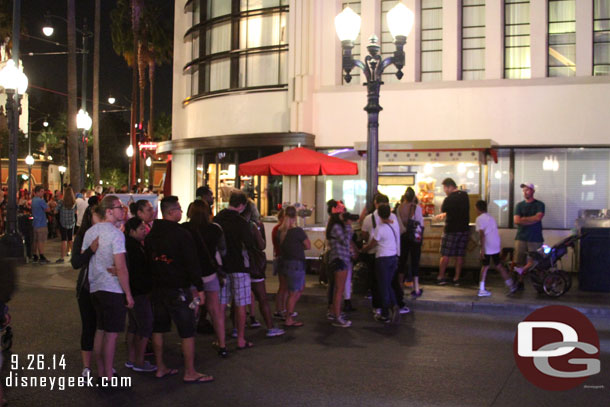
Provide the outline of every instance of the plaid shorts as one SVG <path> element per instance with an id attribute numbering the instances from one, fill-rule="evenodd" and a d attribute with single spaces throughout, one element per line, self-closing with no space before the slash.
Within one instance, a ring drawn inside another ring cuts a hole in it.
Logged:
<path id="1" fill-rule="evenodd" d="M 225 305 L 231 303 L 233 299 L 236 306 L 243 306 L 251 304 L 251 284 L 250 275 L 247 273 L 228 273 L 227 276 L 226 281 L 220 292 L 220 302 Z"/>
<path id="2" fill-rule="evenodd" d="M 469 240 L 470 235 L 470 231 L 464 231 L 466 232 L 443 233 L 441 243 L 441 255 L 448 257 L 464 257 L 466 252 L 466 248 Z"/>

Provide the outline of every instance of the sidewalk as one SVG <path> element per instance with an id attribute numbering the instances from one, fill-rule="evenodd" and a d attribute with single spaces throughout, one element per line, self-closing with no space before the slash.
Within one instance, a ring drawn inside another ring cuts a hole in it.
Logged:
<path id="1" fill-rule="evenodd" d="M 577 275 L 573 275 L 573 285 L 569 292 L 558 298 L 551 298 L 543 294 L 539 295 L 528 280 L 525 281 L 525 290 L 512 296 L 506 296 L 507 291 L 497 273 L 491 272 L 488 276 L 487 289 L 492 292 L 492 296 L 481 298 L 477 297 L 478 286 L 467 273 L 460 287 L 449 286 L 436 286 L 433 280 L 424 279 L 422 287 L 424 291 L 422 296 L 415 300 L 409 296 L 410 290 L 405 289 L 407 305 L 414 310 L 449 312 L 462 312 L 496 314 L 517 314 L 526 315 L 538 308 L 549 305 L 563 305 L 575 308 L 589 317 L 610 319 L 610 293 L 603 293 L 580 291 L 578 287 Z M 59 258 L 60 244 L 58 240 L 48 241 L 46 257 L 52 262 L 48 265 L 28 264 L 18 266 L 19 284 L 54 289 L 74 290 L 78 272 L 72 269 L 68 261 L 62 265 L 53 263 Z M 326 304 L 327 287 L 318 283 L 318 275 L 307 274 L 306 279 L 306 287 L 301 301 L 312 303 Z M 267 275 L 267 292 L 274 298 L 279 284 L 277 278 L 273 276 L 269 264 Z M 370 301 L 361 295 L 354 294 L 351 299 L 355 307 L 364 309 L 370 307 Z"/>

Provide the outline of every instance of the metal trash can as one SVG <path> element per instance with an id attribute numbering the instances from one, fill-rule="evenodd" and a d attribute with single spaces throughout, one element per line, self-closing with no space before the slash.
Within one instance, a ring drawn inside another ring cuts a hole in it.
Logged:
<path id="1" fill-rule="evenodd" d="M 578 255 L 579 259 L 578 263 L 579 267 L 578 277 L 579 281 L 579 289 L 586 291 L 610 292 L 610 256 L 608 256 L 608 248 L 610 248 L 610 212 L 607 208 L 603 210 L 581 210 L 579 219 L 576 222 L 577 229 L 583 236 L 580 241 Z"/>

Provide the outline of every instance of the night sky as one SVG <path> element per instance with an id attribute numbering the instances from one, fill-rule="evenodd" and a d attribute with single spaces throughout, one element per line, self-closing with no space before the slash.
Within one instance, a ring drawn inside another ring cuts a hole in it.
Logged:
<path id="1" fill-rule="evenodd" d="M 131 72 L 123 58 L 115 54 L 112 45 L 110 26 L 110 11 L 115 8 L 115 0 L 101 0 L 100 74 L 100 110 L 114 108 L 106 102 L 110 93 L 117 99 L 116 104 L 128 107 L 129 103 L 123 96 L 129 99 L 131 95 Z M 66 51 L 66 48 L 22 36 L 20 47 L 21 58 L 30 84 L 28 92 L 33 98 L 41 98 L 43 91 L 35 87 L 41 87 L 67 94 L 67 55 L 35 56 L 28 56 L 27 52 L 47 52 Z M 22 0 L 22 23 L 26 33 L 32 36 L 53 40 L 67 45 L 67 30 L 66 23 L 53 18 L 55 31 L 52 37 L 45 37 L 42 31 L 45 12 L 66 18 L 66 0 Z M 171 63 L 156 68 L 155 93 L 155 107 L 157 117 L 161 112 L 171 113 L 171 100 L 172 69 Z M 89 30 L 93 33 L 94 13 L 94 0 L 76 0 L 76 27 L 81 28 L 86 17 Z M 88 45 L 90 49 L 88 60 L 87 110 L 91 114 L 92 110 L 93 50 L 93 38 L 91 38 Z M 77 54 L 79 109 L 80 107 L 81 65 L 82 55 Z M 81 48 L 82 38 L 77 31 L 76 38 L 77 48 Z M 67 105 L 67 98 L 61 97 L 65 105 Z M 173 21 L 173 14 L 166 17 Z M 173 12 L 173 6 L 167 8 Z"/>

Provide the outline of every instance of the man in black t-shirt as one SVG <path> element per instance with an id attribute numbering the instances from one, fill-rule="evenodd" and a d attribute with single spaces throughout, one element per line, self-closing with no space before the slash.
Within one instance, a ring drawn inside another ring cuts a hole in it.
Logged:
<path id="1" fill-rule="evenodd" d="M 442 285 L 448 284 L 445 278 L 446 269 L 451 257 L 456 257 L 455 273 L 453 284 L 459 286 L 459 279 L 470 234 L 469 221 L 469 203 L 468 194 L 464 191 L 458 189 L 454 180 L 450 178 L 446 178 L 442 183 L 444 191 L 447 196 L 443 202 L 441 210 L 441 214 L 436 217 L 440 220 L 445 220 L 445 225 L 441 243 L 441 256 L 437 280 L 437 284 Z"/>

